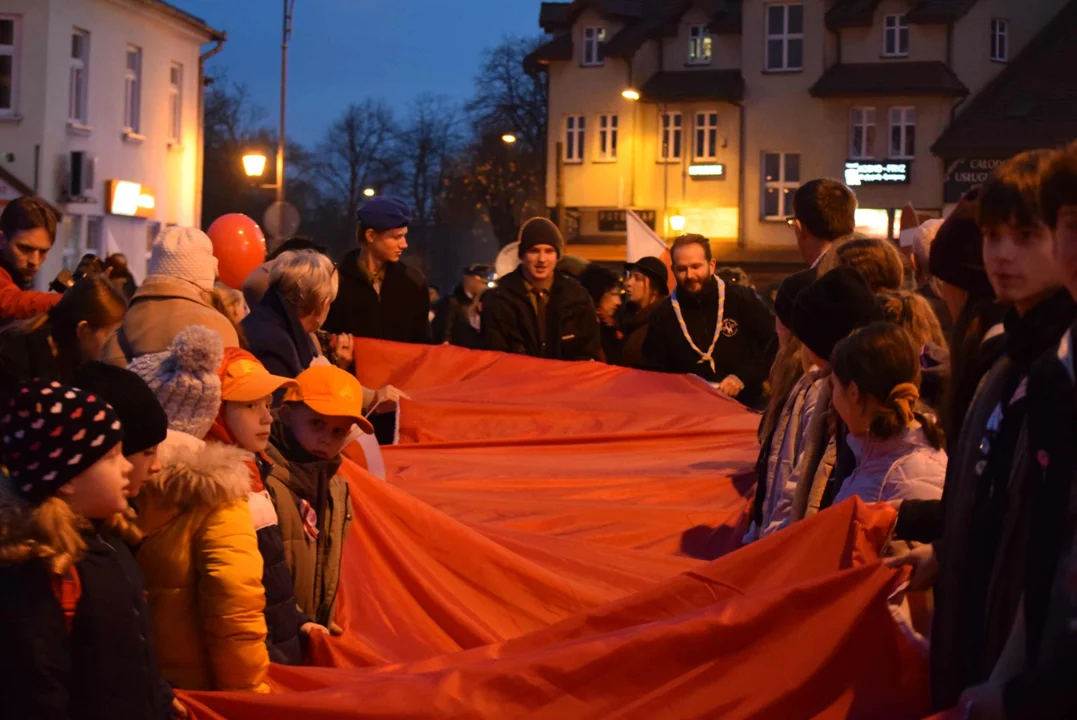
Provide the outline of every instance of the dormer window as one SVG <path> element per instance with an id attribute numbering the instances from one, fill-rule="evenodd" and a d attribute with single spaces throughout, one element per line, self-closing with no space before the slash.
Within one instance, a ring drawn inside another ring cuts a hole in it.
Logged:
<path id="1" fill-rule="evenodd" d="M 605 63 L 601 51 L 601 45 L 606 41 L 606 33 L 604 28 L 594 27 L 589 27 L 584 29 L 583 38 L 583 47 L 582 66 L 601 66 Z"/>
<path id="2" fill-rule="evenodd" d="M 688 62 L 691 65 L 707 65 L 711 63 L 712 57 L 712 38 L 709 29 L 703 25 L 693 25 L 690 29 L 689 51 Z"/>
<path id="3" fill-rule="evenodd" d="M 909 31 L 907 18 L 904 14 L 898 15 L 886 15 L 884 22 L 884 40 L 883 55 L 887 57 L 904 57 L 909 55 Z"/>

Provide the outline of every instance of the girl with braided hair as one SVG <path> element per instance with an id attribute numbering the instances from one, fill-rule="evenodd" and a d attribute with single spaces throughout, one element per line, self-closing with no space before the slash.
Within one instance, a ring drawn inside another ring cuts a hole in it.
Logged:
<path id="1" fill-rule="evenodd" d="M 831 361 L 832 405 L 849 429 L 848 444 L 857 460 L 855 470 L 846 478 L 836 496 L 835 503 L 856 496 L 868 502 L 914 499 L 937 499 L 941 497 L 947 461 L 943 433 L 933 416 L 924 412 L 919 402 L 920 373 L 919 346 L 905 329 L 890 323 L 874 323 L 854 332 L 835 346 Z"/>

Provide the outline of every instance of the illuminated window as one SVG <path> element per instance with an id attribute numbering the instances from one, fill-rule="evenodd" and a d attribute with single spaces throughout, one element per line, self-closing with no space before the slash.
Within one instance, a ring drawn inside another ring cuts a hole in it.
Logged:
<path id="1" fill-rule="evenodd" d="M 690 28 L 689 56 L 688 63 L 694 65 L 706 65 L 711 63 L 712 57 L 712 39 L 709 29 L 703 25 L 695 25 Z"/>

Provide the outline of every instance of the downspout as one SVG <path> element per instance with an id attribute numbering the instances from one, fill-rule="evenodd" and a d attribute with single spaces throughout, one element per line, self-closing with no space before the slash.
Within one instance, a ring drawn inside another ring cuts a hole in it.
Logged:
<path id="1" fill-rule="evenodd" d="M 639 100 L 631 102 L 633 116 L 632 121 L 633 130 L 632 157 L 630 168 L 631 175 L 630 179 L 631 185 L 630 189 L 629 208 L 634 209 L 636 206 L 636 190 L 637 180 L 636 176 L 637 168 L 637 157 L 639 153 L 638 143 L 641 133 L 639 133 L 639 114 L 638 110 Z M 626 60 L 628 80 L 626 88 L 634 88 L 633 81 L 633 67 L 632 58 Z"/>
<path id="2" fill-rule="evenodd" d="M 213 39 L 214 46 L 199 56 L 198 75 L 198 135 L 196 151 L 196 169 L 195 184 L 196 192 L 195 203 L 194 224 L 200 227 L 202 223 L 202 204 L 204 168 L 204 132 L 205 72 L 205 62 L 222 51 L 227 38 L 227 33 L 223 32 Z"/>
<path id="3" fill-rule="evenodd" d="M 739 109 L 739 157 L 738 180 L 738 224 L 737 237 L 738 247 L 742 248 L 746 247 L 744 214 L 746 210 L 746 158 L 747 154 L 746 141 L 746 109 L 742 100 L 732 103 Z"/>

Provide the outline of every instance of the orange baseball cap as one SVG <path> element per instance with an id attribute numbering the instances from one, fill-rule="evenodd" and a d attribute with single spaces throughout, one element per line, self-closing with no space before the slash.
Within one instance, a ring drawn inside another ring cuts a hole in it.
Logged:
<path id="1" fill-rule="evenodd" d="M 302 402 L 319 414 L 334 417 L 346 417 L 354 419 L 362 431 L 367 434 L 373 434 L 374 429 L 371 423 L 363 416 L 363 388 L 357 378 L 350 373 L 337 367 L 328 365 L 309 367 L 296 378 L 296 386 L 289 389 L 285 396 L 285 402 Z"/>
<path id="2" fill-rule="evenodd" d="M 257 358 L 247 351 L 236 348 L 227 348 L 219 373 L 222 383 L 222 400 L 230 402 L 252 402 L 269 396 L 281 389 L 295 386 L 297 381 L 271 374 Z"/>

